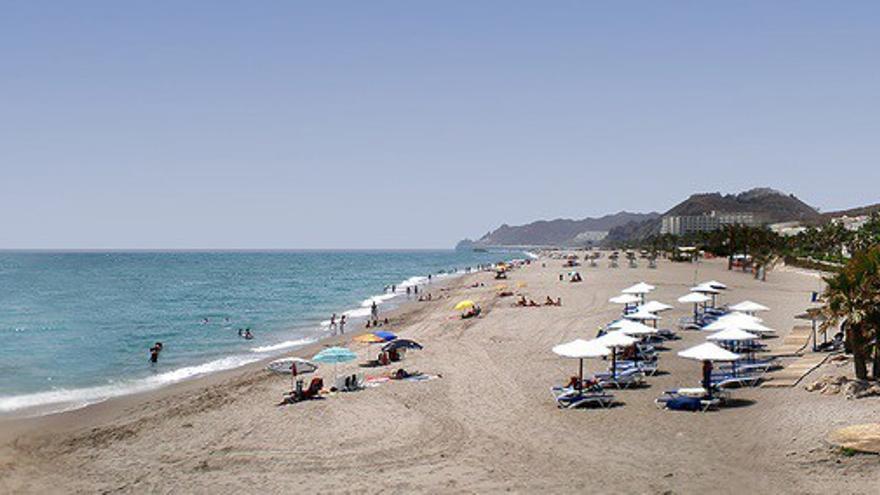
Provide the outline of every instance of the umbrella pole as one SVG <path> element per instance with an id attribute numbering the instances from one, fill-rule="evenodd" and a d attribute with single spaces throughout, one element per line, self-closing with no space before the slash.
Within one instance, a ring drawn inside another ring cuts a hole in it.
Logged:
<path id="1" fill-rule="evenodd" d="M 707 393 L 708 398 L 712 398 L 711 381 L 711 364 L 706 365 L 710 361 L 703 361 L 703 386 Z"/>
<path id="2" fill-rule="evenodd" d="M 577 390 L 582 390 L 583 386 L 583 358 L 579 359 L 579 379 L 577 387 Z"/>
<path id="3" fill-rule="evenodd" d="M 615 381 L 616 379 L 616 348 L 615 348 L 613 349 L 612 350 L 612 377 Z"/>

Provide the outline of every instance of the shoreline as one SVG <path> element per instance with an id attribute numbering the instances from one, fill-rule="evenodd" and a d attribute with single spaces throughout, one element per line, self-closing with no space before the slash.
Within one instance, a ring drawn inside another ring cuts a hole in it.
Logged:
<path id="1" fill-rule="evenodd" d="M 280 340 L 259 345 L 253 340 L 255 346 L 226 355 L 209 357 L 207 361 L 179 365 L 155 375 L 140 376 L 120 383 L 101 383 L 60 390 L 41 390 L 3 397 L 5 401 L 13 402 L 17 399 L 30 399 L 45 395 L 70 393 L 71 399 L 48 400 L 41 403 L 0 411 L 0 424 L 7 420 L 32 418 L 72 412 L 114 399 L 154 392 L 196 379 L 201 379 L 217 374 L 253 367 L 265 366 L 270 361 L 333 338 L 329 330 L 329 319 L 313 317 L 290 326 L 288 331 L 303 335 L 285 337 Z M 366 320 L 370 308 L 365 304 L 374 299 L 382 311 L 388 314 L 395 314 L 399 308 L 413 302 L 403 291 L 412 286 L 420 286 L 423 290 L 435 286 L 439 288 L 445 284 L 471 272 L 463 267 L 452 270 L 443 270 L 428 275 L 413 275 L 397 283 L 399 290 L 395 293 L 388 292 L 388 285 L 385 292 L 368 295 L 363 299 L 337 311 L 338 316 L 347 315 L 349 328 L 359 328 Z M 175 374 L 185 371 L 191 375 L 176 379 L 172 376 L 163 382 L 149 383 L 151 379 Z M 399 250 L 406 253 L 411 250 Z M 434 278 L 429 282 L 430 275 Z M 223 361 L 233 361 L 227 364 Z"/>
<path id="2" fill-rule="evenodd" d="M 28 407 L 0 415 L 0 443 L 5 443 L 12 437 L 34 430 L 66 431 L 80 423 L 85 426 L 93 422 L 99 423 L 113 418 L 121 410 L 156 400 L 169 398 L 182 393 L 225 384 L 266 370 L 267 363 L 282 357 L 299 357 L 308 359 L 325 347 L 335 345 L 350 345 L 356 336 L 373 331 L 362 327 L 366 320 L 360 317 L 353 317 L 350 321 L 357 325 L 357 330 L 340 335 L 326 335 L 304 345 L 284 350 L 256 361 L 232 368 L 198 375 L 152 389 L 115 396 L 69 409 L 32 414 L 42 406 Z M 406 324 L 407 318 L 420 311 L 420 303 L 416 300 L 405 299 L 394 304 L 385 314 L 389 319 L 389 328 Z M 432 280 L 431 287 L 437 290 L 444 290 L 454 283 L 480 271 L 467 273 L 454 273 Z M 56 421 L 62 430 L 55 429 Z M 268 377 L 277 376 L 266 371 Z"/>

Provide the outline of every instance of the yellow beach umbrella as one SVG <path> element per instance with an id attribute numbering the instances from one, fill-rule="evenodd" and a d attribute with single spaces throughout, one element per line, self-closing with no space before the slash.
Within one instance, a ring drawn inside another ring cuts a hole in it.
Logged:
<path id="1" fill-rule="evenodd" d="M 357 336 L 353 339 L 355 342 L 367 344 L 377 343 L 381 343 L 386 341 L 386 340 L 376 335 L 371 333 L 361 335 Z"/>
<path id="2" fill-rule="evenodd" d="M 471 308 L 476 304 L 471 300 L 463 300 L 456 304 L 454 308 L 456 310 L 463 310 Z"/>

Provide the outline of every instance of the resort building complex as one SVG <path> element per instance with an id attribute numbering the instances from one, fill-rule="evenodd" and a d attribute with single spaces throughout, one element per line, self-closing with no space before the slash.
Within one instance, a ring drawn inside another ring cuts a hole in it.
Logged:
<path id="1" fill-rule="evenodd" d="M 684 235 L 689 233 L 718 230 L 724 226 L 733 224 L 751 226 L 758 225 L 754 214 L 750 212 L 724 213 L 713 211 L 699 215 L 667 215 L 662 217 L 661 232 L 663 234 Z"/>

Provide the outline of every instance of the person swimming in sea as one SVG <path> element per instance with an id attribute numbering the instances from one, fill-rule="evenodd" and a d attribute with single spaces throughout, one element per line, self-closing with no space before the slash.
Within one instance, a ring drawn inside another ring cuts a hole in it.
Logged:
<path id="1" fill-rule="evenodd" d="M 245 331 L 243 336 L 246 340 L 250 340 L 254 338 L 254 336 L 249 328 L 248 327 Z"/>
<path id="2" fill-rule="evenodd" d="M 163 344 L 160 342 L 156 342 L 154 346 L 149 349 L 150 355 L 150 362 L 154 364 L 158 362 L 159 354 L 163 348 Z"/>

